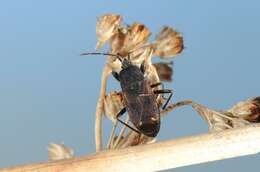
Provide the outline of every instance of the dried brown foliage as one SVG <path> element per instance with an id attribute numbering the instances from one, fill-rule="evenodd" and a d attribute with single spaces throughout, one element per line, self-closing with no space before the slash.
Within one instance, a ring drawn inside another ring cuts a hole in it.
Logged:
<path id="1" fill-rule="evenodd" d="M 172 81 L 173 70 L 172 67 L 173 63 L 157 62 L 159 63 L 153 63 L 154 68 L 155 67 L 158 74 L 159 78 L 161 81 L 165 81 L 169 82 Z"/>
<path id="2" fill-rule="evenodd" d="M 182 35 L 178 32 L 171 28 L 167 26 L 165 26 L 156 37 L 156 39 L 154 45 L 154 55 L 158 56 L 162 58 L 167 58 L 175 56 L 180 53 L 181 53 L 184 48 L 183 39 Z"/>
<path id="3" fill-rule="evenodd" d="M 96 47 L 97 50 L 101 48 L 105 42 L 109 40 L 115 33 L 117 33 L 119 27 L 122 20 L 122 19 L 120 15 L 111 14 L 107 14 L 98 18 L 97 24 L 96 27 L 96 33 L 98 40 Z"/>
<path id="4" fill-rule="evenodd" d="M 152 57 L 158 56 L 162 59 L 166 59 L 174 57 L 182 52 L 184 48 L 184 41 L 182 35 L 174 29 L 168 26 L 164 26 L 160 32 L 156 36 L 155 41 L 149 42 L 148 40 L 151 34 L 150 30 L 143 24 L 136 22 L 128 26 L 121 25 L 123 19 L 120 15 L 112 14 L 108 14 L 100 17 L 97 23 L 97 35 L 98 39 L 97 48 L 100 48 L 104 43 L 108 42 L 110 49 L 110 53 L 114 54 L 118 54 L 124 58 L 129 58 L 134 65 L 139 66 L 144 65 L 145 71 L 144 77 L 146 77 L 150 84 L 167 81 L 172 81 L 173 70 L 170 63 L 164 62 L 152 63 Z M 112 91 L 107 95 L 105 94 L 107 79 L 109 72 L 102 77 L 102 82 L 99 101 L 98 102 L 96 116 L 96 138 L 97 150 L 101 150 L 102 137 L 101 133 L 102 129 L 101 122 L 101 113 L 103 113 L 113 122 L 113 126 L 107 148 L 112 149 L 122 148 L 130 146 L 150 143 L 155 141 L 155 139 L 147 137 L 126 129 L 126 126 L 122 126 L 120 132 L 116 133 L 117 123 L 116 114 L 123 108 L 122 95 L 118 92 Z M 160 113 L 164 114 L 175 109 L 175 108 L 187 105 L 191 105 L 205 120 L 209 126 L 209 130 L 212 132 L 248 125 L 254 122 L 260 122 L 260 102 L 260 97 L 255 98 L 239 103 L 229 110 L 225 111 L 219 111 L 213 110 L 207 107 L 189 100 L 179 102 L 170 105 Z M 120 72 L 121 68 L 121 63 L 116 57 L 108 56 L 106 65 L 109 69 L 108 71 Z M 164 100 L 161 96 L 158 96 L 158 104 L 163 104 Z M 129 118 L 126 118 L 125 123 L 129 123 Z"/>
<path id="5" fill-rule="evenodd" d="M 60 144 L 50 143 L 48 147 L 49 160 L 56 160 L 67 159 L 73 157 L 74 152 L 73 151 L 72 149 L 68 147 L 63 144 Z"/>

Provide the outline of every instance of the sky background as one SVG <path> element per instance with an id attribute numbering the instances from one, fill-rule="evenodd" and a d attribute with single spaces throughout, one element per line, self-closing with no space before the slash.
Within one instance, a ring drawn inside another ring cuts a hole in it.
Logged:
<path id="1" fill-rule="evenodd" d="M 77 156 L 94 153 L 95 149 L 94 140 L 94 117 L 100 86 L 100 76 L 105 62 L 105 58 L 98 56 L 83 57 L 78 54 L 87 51 L 93 51 L 96 43 L 95 26 L 97 16 L 107 13 L 117 13 L 123 16 L 125 23 L 130 24 L 136 21 L 146 24 L 153 34 L 151 38 L 165 25 L 172 26 L 183 34 L 186 50 L 174 60 L 174 81 L 164 87 L 173 88 L 175 93 L 172 101 L 191 99 L 214 109 L 228 109 L 236 103 L 250 97 L 259 96 L 260 79 L 257 75 L 260 61 L 259 43 L 260 37 L 260 1 L 221 0 L 201 1 L 176 0 L 154 1 L 138 1 L 134 0 L 126 2 L 121 1 L 66 1 L 2 0 L 0 4 L 0 144 L 0 167 L 4 167 L 14 165 L 47 160 L 47 145 L 51 142 L 59 143 L 63 142 L 68 146 L 74 149 Z M 207 125 L 189 106 L 172 112 L 163 119 L 158 139 L 163 140 L 173 139 L 207 132 Z M 228 170 L 239 172 L 259 168 L 260 155 L 244 157 L 181 168 L 174 170 L 180 172 L 209 171 L 214 172 Z M 120 85 L 111 78 L 109 84 L 108 91 L 118 89 Z M 106 119 L 104 128 L 110 130 L 110 122 Z M 107 131 L 104 135 L 107 139 L 109 131 Z M 106 47 L 100 51 L 107 51 Z"/>

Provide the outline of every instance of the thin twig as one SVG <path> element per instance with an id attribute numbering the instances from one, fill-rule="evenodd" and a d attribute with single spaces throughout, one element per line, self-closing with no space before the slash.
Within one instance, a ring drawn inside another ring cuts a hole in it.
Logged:
<path id="1" fill-rule="evenodd" d="M 107 145 L 107 149 L 110 149 L 111 147 L 114 143 L 115 130 L 117 126 L 118 122 L 119 121 L 115 121 L 113 124 L 113 125 L 110 135 Z"/>
<path id="2" fill-rule="evenodd" d="M 102 114 L 104 110 L 104 100 L 106 92 L 106 88 L 107 82 L 108 77 L 112 71 L 110 67 L 107 65 L 106 64 L 103 70 L 101 81 L 101 85 L 100 94 L 97 104 L 96 108 L 96 112 L 95 129 L 95 134 L 96 150 L 97 152 L 101 150 L 102 150 Z"/>
<path id="3" fill-rule="evenodd" d="M 123 136 L 126 129 L 126 125 L 122 125 L 124 126 L 122 127 L 116 140 L 114 143 L 113 148 L 115 148 L 119 143 L 119 142 Z M 127 115 L 125 122 L 127 125 L 129 121 L 129 116 Z"/>

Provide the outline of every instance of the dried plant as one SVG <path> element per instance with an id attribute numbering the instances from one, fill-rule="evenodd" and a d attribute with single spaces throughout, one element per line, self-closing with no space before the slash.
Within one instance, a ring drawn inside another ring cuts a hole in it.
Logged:
<path id="1" fill-rule="evenodd" d="M 127 56 L 129 53 L 129 52 L 138 47 L 146 43 L 150 35 L 150 31 L 149 30 L 145 25 L 137 23 L 135 23 L 130 26 L 124 29 L 119 30 L 119 32 L 112 37 L 110 41 L 111 53 L 118 54 L 119 54 L 123 57 Z"/>
<path id="2" fill-rule="evenodd" d="M 112 14 L 107 14 L 98 18 L 97 24 L 96 27 L 96 33 L 98 40 L 96 47 L 97 50 L 101 48 L 105 42 L 106 42 L 115 34 L 116 34 L 119 28 L 120 24 L 122 20 L 121 16 L 120 15 Z"/>
<path id="3" fill-rule="evenodd" d="M 155 41 L 151 43 L 147 42 L 151 33 L 145 25 L 140 23 L 134 23 L 128 26 L 121 26 L 122 17 L 114 14 L 107 14 L 99 17 L 96 28 L 98 40 L 97 49 L 101 47 L 106 42 L 109 40 L 110 53 L 117 54 L 125 58 L 130 58 L 131 63 L 140 67 L 143 63 L 145 67 L 145 76 L 151 85 L 162 81 L 171 81 L 172 70 L 164 64 L 158 64 L 152 65 L 152 56 L 168 57 L 177 55 L 183 50 L 183 40 L 180 34 L 169 27 L 165 27 L 157 36 Z M 114 132 L 117 125 L 114 112 L 121 108 L 118 103 L 119 98 L 113 94 L 106 95 L 105 91 L 108 77 L 111 71 L 119 72 L 121 69 L 121 63 L 116 57 L 108 56 L 106 65 L 103 71 L 100 95 L 97 105 L 96 114 L 96 124 L 95 128 L 96 136 L 96 148 L 98 152 L 102 147 L 102 125 L 101 127 L 102 113 L 104 112 L 106 116 L 114 122 L 109 141 L 108 146 L 110 148 L 113 142 Z M 157 103 L 161 104 L 164 100 L 158 95 Z M 120 133 L 121 133 L 125 130 L 123 126 Z M 119 135 L 117 140 L 120 140 L 121 136 Z M 120 141 L 116 141 L 117 145 Z"/>
<path id="4" fill-rule="evenodd" d="M 62 143 L 63 144 L 50 143 L 48 147 L 49 160 L 58 160 L 67 159 L 73 157 L 74 152 L 73 151 L 72 149 L 66 146 Z"/>
<path id="5" fill-rule="evenodd" d="M 172 80 L 173 70 L 172 68 L 173 62 L 167 63 L 163 62 L 159 62 L 157 63 L 153 63 L 154 68 L 155 67 L 160 80 L 162 81 L 171 82 Z"/>
<path id="6" fill-rule="evenodd" d="M 238 103 L 230 109 L 227 111 L 233 114 L 235 116 L 241 118 L 245 120 L 253 123 L 256 122 L 260 122 L 260 97 L 253 97 L 255 98 L 251 98 L 245 101 L 240 102 Z"/>
<path id="7" fill-rule="evenodd" d="M 200 114 L 207 123 L 209 127 L 209 131 L 211 132 L 220 131 L 228 129 L 242 127 L 256 122 L 260 122 L 259 120 L 260 112 L 260 97 L 255 97 L 257 98 L 251 98 L 245 101 L 240 102 L 227 111 L 217 111 L 209 108 L 200 104 L 193 102 L 191 104 L 194 109 Z"/>
<path id="8" fill-rule="evenodd" d="M 110 53 L 119 54 L 125 58 L 129 58 L 134 65 L 139 66 L 144 65 L 145 73 L 144 75 L 150 84 L 167 81 L 172 81 L 173 70 L 172 69 L 172 64 L 166 62 L 152 63 L 152 57 L 157 56 L 161 57 L 163 59 L 174 57 L 182 52 L 184 48 L 183 39 L 181 34 L 169 26 L 164 26 L 161 31 L 157 34 L 155 41 L 149 43 L 148 39 L 151 33 L 147 27 L 143 24 L 137 23 L 127 26 L 121 25 L 122 17 L 114 14 L 109 14 L 100 17 L 97 23 L 97 35 L 98 39 L 97 48 L 99 47 L 109 40 Z M 149 143 L 155 141 L 155 139 L 144 136 L 130 130 L 127 133 L 124 125 L 117 135 L 114 130 L 118 127 L 116 115 L 123 108 L 122 95 L 118 92 L 110 92 L 107 96 L 105 91 L 106 89 L 107 79 L 111 71 L 120 72 L 121 68 L 121 63 L 116 57 L 108 56 L 106 65 L 103 73 L 99 100 L 97 105 L 96 118 L 96 139 L 97 151 L 101 150 L 102 140 L 101 114 L 104 113 L 112 121 L 113 125 L 108 143 L 106 148 L 113 149 L 122 148 L 130 146 Z M 210 132 L 219 131 L 249 125 L 252 123 L 260 121 L 260 98 L 256 97 L 239 103 L 227 111 L 216 111 L 190 100 L 182 101 L 168 106 L 165 110 L 161 111 L 161 116 L 178 107 L 186 105 L 191 105 L 205 120 L 208 124 Z M 164 99 L 160 96 L 158 96 L 157 101 L 159 105 L 163 105 Z M 129 119 L 128 117 L 124 123 L 128 123 Z"/>
<path id="9" fill-rule="evenodd" d="M 112 91 L 107 95 L 105 97 L 104 104 L 104 108 L 105 116 L 109 118 L 113 123 L 116 123 L 117 119 L 116 120 L 116 116 L 120 111 L 124 107 L 122 101 L 123 97 L 122 99 L 122 94 L 120 92 Z"/>
<path id="10" fill-rule="evenodd" d="M 181 34 L 173 29 L 167 26 L 165 26 L 156 37 L 156 38 L 155 42 L 153 46 L 155 51 L 154 50 L 154 55 L 158 56 L 162 58 L 167 58 L 175 56 L 180 53 L 181 53 L 184 48 L 183 42 L 183 38 Z"/>

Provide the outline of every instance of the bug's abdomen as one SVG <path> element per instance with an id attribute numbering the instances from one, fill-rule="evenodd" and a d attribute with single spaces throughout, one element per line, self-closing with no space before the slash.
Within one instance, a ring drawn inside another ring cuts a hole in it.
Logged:
<path id="1" fill-rule="evenodd" d="M 131 120 L 134 125 L 139 131 L 147 136 L 151 137 L 155 137 L 158 133 L 160 128 L 160 114 L 158 106 L 156 102 L 156 96 L 151 94 L 147 94 L 145 95 L 140 95 L 136 97 L 127 95 L 124 100 L 126 101 L 125 105 L 129 116 Z"/>

